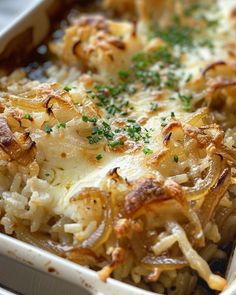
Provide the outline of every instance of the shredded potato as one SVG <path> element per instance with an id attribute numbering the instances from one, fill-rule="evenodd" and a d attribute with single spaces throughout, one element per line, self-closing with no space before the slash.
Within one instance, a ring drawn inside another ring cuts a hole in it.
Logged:
<path id="1" fill-rule="evenodd" d="M 60 40 L 50 42 L 49 47 L 54 57 L 41 82 L 32 80 L 24 69 L 17 69 L 9 75 L 0 78 L 0 223 L 5 233 L 95 270 L 104 282 L 110 276 L 155 292 L 162 292 L 169 295 L 192 294 L 208 294 L 209 290 L 222 291 L 227 287 L 226 275 L 219 266 L 221 260 L 226 269 L 230 254 L 230 247 L 236 235 L 235 217 L 236 213 L 235 167 L 236 163 L 236 118 L 236 67 L 235 1 L 184 1 L 130 0 L 116 1 L 104 0 L 101 4 L 101 13 L 81 15 L 66 28 Z M 104 12 L 105 8 L 114 19 L 109 19 Z M 207 284 L 199 284 L 199 280 L 204 280 Z"/>

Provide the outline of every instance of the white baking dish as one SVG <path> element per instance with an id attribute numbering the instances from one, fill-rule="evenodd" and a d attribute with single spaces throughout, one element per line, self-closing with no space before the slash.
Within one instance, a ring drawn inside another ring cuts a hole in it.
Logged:
<path id="1" fill-rule="evenodd" d="M 64 259 L 40 249 L 17 240 L 4 234 L 0 234 L 0 253 L 10 257 L 20 262 L 47 273 L 53 275 L 84 288 L 94 295 L 142 295 L 155 294 L 120 282 L 113 279 L 110 279 L 105 283 L 100 280 L 96 272 Z M 11 45 L 13 40 L 16 40 L 16 45 L 19 36 L 23 36 L 21 35 L 30 28 L 32 35 L 32 45 L 35 45 L 42 41 L 49 29 L 49 19 L 47 11 L 56 0 L 35 0 L 33 1 L 29 1 L 29 4 L 24 12 L 22 13 L 2 31 L 0 29 L 0 61 L 2 56 L 5 56 Z M 229 287 L 220 295 L 236 295 L 236 251 L 235 253 L 228 273 Z"/>

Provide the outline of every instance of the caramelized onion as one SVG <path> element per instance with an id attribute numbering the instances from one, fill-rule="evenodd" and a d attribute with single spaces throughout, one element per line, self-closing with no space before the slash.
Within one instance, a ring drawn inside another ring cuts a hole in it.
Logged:
<path id="1" fill-rule="evenodd" d="M 201 221 L 203 225 L 206 225 L 210 220 L 212 218 L 216 208 L 218 205 L 221 199 L 224 195 L 228 188 L 230 184 L 231 175 L 230 170 L 231 169 L 228 168 L 224 169 L 217 182 L 210 190 L 208 194 L 205 196 L 204 201 L 201 207 Z"/>
<path id="2" fill-rule="evenodd" d="M 234 148 L 230 148 L 224 145 L 219 145 L 221 146 L 217 146 L 216 151 L 219 154 L 229 161 L 234 163 L 235 165 L 236 161 L 236 149 Z"/>
<path id="3" fill-rule="evenodd" d="M 112 230 L 112 213 L 111 198 L 110 194 L 104 191 L 97 188 L 84 188 L 78 195 L 74 196 L 71 198 L 71 202 L 82 201 L 82 200 L 91 199 L 96 199 L 96 198 L 100 199 L 102 205 L 103 211 L 103 216 L 102 220 L 97 228 L 94 232 L 89 238 L 84 241 L 80 247 L 85 248 L 97 249 L 100 246 L 108 239 L 110 234 Z"/>
<path id="4" fill-rule="evenodd" d="M 148 268 L 152 269 L 155 267 L 159 267 L 157 268 L 163 271 L 168 270 L 180 269 L 185 267 L 188 266 L 188 263 L 186 259 L 182 257 L 176 258 L 165 256 L 158 256 L 148 255 L 143 258 L 141 262 Z"/>
<path id="5" fill-rule="evenodd" d="M 214 185 L 217 181 L 222 170 L 222 158 L 218 155 L 213 155 L 209 165 L 209 169 L 205 178 L 203 179 L 197 179 L 194 186 L 193 187 L 189 187 L 183 186 L 183 191 L 189 201 L 192 200 L 198 200 L 205 196 Z"/>
<path id="6" fill-rule="evenodd" d="M 31 139 L 27 133 L 23 134 L 19 139 L 20 139 L 18 142 L 9 127 L 5 118 L 0 118 L 0 146 L 7 154 L 9 156 L 11 160 L 15 160 L 19 163 L 23 165 L 27 165 L 29 163 L 34 159 L 35 153 L 35 144 Z"/>

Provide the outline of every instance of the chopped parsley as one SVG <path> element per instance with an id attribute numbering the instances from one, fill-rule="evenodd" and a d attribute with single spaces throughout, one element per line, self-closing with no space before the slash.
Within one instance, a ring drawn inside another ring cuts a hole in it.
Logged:
<path id="1" fill-rule="evenodd" d="M 189 112 L 191 109 L 191 102 L 193 98 L 193 96 L 191 95 L 183 95 L 179 93 L 178 96 L 181 102 L 182 102 L 183 108 L 184 111 Z"/>
<path id="2" fill-rule="evenodd" d="M 30 114 L 28 113 L 27 112 L 24 116 L 25 119 L 31 120 L 32 118 Z"/>
<path id="3" fill-rule="evenodd" d="M 71 91 L 72 88 L 69 86 L 64 86 L 64 88 L 63 89 L 68 92 Z"/>
<path id="4" fill-rule="evenodd" d="M 114 116 L 117 113 L 128 113 L 129 103 L 130 102 L 121 95 L 124 91 L 128 90 L 127 89 L 127 84 L 125 83 L 121 83 L 123 84 L 116 85 L 110 84 L 112 85 L 97 85 L 95 88 L 96 92 L 95 93 L 95 97 L 97 100 L 96 104 L 97 106 L 105 108 L 105 109 L 109 114 Z"/>
<path id="5" fill-rule="evenodd" d="M 62 122 L 60 123 L 58 123 L 57 127 L 58 129 L 62 128 L 66 128 L 66 123 Z"/>
<path id="6" fill-rule="evenodd" d="M 95 144 L 104 139 L 104 138 L 108 140 L 113 140 L 115 135 L 112 131 L 110 126 L 107 122 L 103 121 L 102 123 L 98 125 L 97 122 L 94 122 L 95 125 L 93 126 L 91 134 L 86 138 L 88 139 L 90 144 Z"/>
<path id="7" fill-rule="evenodd" d="M 165 85 L 167 87 L 171 89 L 176 89 L 178 88 L 179 80 L 175 73 L 170 71 L 167 74 Z"/>
<path id="8" fill-rule="evenodd" d="M 83 121 L 86 122 L 96 123 L 97 122 L 97 118 L 95 117 L 90 118 L 87 116 L 83 115 L 82 118 Z"/>
<path id="9" fill-rule="evenodd" d="M 181 47 L 185 47 L 190 48 L 188 47 L 193 47 L 194 41 L 194 37 L 195 29 L 181 24 L 178 18 L 176 18 L 173 24 L 164 29 L 156 28 L 151 28 L 150 37 L 151 39 L 157 37 L 158 37 L 165 41 L 168 45 L 173 46 L 178 45 Z"/>
<path id="10" fill-rule="evenodd" d="M 119 70 L 119 74 L 118 72 L 120 78 L 123 79 L 127 79 L 129 76 L 130 75 L 128 71 L 122 70 L 120 72 Z"/>
<path id="11" fill-rule="evenodd" d="M 192 16 L 195 12 L 201 8 L 202 4 L 198 3 L 193 3 L 189 5 L 185 8 L 184 13 L 184 15 L 190 17 L 188 16 Z"/>
<path id="12" fill-rule="evenodd" d="M 115 141 L 109 142 L 109 146 L 113 148 L 119 146 L 119 145 L 123 145 L 125 143 L 123 141 L 119 140 L 113 140 Z"/>
<path id="13" fill-rule="evenodd" d="M 46 124 L 44 129 L 47 134 L 49 134 L 53 131 L 51 127 L 47 124 Z"/>
<path id="14" fill-rule="evenodd" d="M 146 69 L 155 63 L 159 62 L 164 66 L 172 64 L 179 65 L 179 60 L 175 57 L 173 55 L 167 46 L 162 46 L 153 52 L 148 54 L 143 52 L 141 52 L 135 55 L 132 60 L 134 64 L 134 68 L 138 70 L 142 70 Z"/>
<path id="15" fill-rule="evenodd" d="M 152 154 L 153 152 L 150 148 L 146 147 L 143 149 L 143 153 L 146 155 Z"/>
<path id="16" fill-rule="evenodd" d="M 154 102 L 152 102 L 151 101 L 150 106 L 151 111 L 156 111 L 158 108 L 158 103 Z"/>
<path id="17" fill-rule="evenodd" d="M 155 71 L 149 70 L 137 70 L 135 73 L 136 78 L 147 86 L 153 85 L 160 86 L 161 82 L 161 78 L 159 73 Z"/>
<path id="18" fill-rule="evenodd" d="M 182 48 L 193 48 L 197 45 L 203 45 L 197 41 L 199 36 L 202 41 L 202 34 L 206 27 L 213 29 L 217 27 L 219 23 L 219 19 L 213 19 L 205 17 L 205 11 L 209 8 L 201 3 L 193 3 L 189 5 L 185 5 L 185 10 L 184 8 L 183 14 L 178 14 L 174 15 L 172 22 L 170 25 L 164 28 L 161 28 L 155 25 L 151 26 L 149 35 L 150 39 L 158 37 L 165 41 L 167 45 L 172 47 L 177 45 Z M 201 29 L 197 26 L 193 26 L 187 25 L 181 20 L 187 17 L 191 17 L 196 20 L 204 21 L 205 26 Z M 206 43 L 205 42 L 205 46 L 208 46 L 212 44 L 212 42 Z"/>
<path id="19" fill-rule="evenodd" d="M 191 81 L 193 77 L 192 73 L 191 73 L 187 76 L 186 80 L 186 84 L 187 83 Z"/>
<path id="20" fill-rule="evenodd" d="M 135 122 L 136 123 L 134 123 L 127 125 L 127 132 L 130 138 L 135 140 L 136 141 L 140 140 L 142 136 L 141 133 L 142 129 L 140 125 L 139 124 Z"/>
<path id="21" fill-rule="evenodd" d="M 96 157 L 97 160 L 100 160 L 104 157 L 100 154 L 98 154 Z"/>
<path id="22" fill-rule="evenodd" d="M 175 113 L 173 112 L 171 112 L 171 118 L 174 118 L 175 117 Z"/>
<path id="23" fill-rule="evenodd" d="M 175 154 L 173 157 L 174 162 L 177 163 L 178 163 L 179 159 L 178 155 Z"/>

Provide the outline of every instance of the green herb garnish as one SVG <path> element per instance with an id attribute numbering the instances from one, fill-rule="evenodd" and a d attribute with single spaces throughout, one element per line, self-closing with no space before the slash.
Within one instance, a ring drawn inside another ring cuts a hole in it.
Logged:
<path id="1" fill-rule="evenodd" d="M 49 134 L 53 131 L 51 127 L 47 124 L 46 124 L 44 129 L 47 134 Z"/>
<path id="2" fill-rule="evenodd" d="M 189 112 L 191 109 L 191 102 L 193 98 L 193 96 L 191 95 L 183 95 L 179 93 L 178 96 L 180 100 L 181 101 L 183 106 L 183 110 Z"/>
<path id="3" fill-rule="evenodd" d="M 151 111 L 156 111 L 158 108 L 158 103 L 154 102 L 152 102 L 151 101 L 150 106 Z"/>
<path id="4" fill-rule="evenodd" d="M 100 160 L 104 157 L 100 154 L 98 154 L 96 157 L 97 160 Z"/>
<path id="5" fill-rule="evenodd" d="M 86 122 L 96 123 L 97 122 L 97 118 L 95 117 L 90 118 L 87 116 L 83 115 L 82 118 L 83 121 Z"/>
<path id="6" fill-rule="evenodd" d="M 28 113 L 27 112 L 24 116 L 24 118 L 29 120 L 32 119 L 31 115 Z"/>
<path id="7" fill-rule="evenodd" d="M 65 86 L 63 89 L 68 92 L 71 91 L 72 88 L 69 86 Z"/>
<path id="8" fill-rule="evenodd" d="M 122 70 L 120 72 L 119 70 L 119 74 L 118 72 L 120 78 L 123 79 L 127 79 L 129 76 L 130 75 L 128 71 Z"/>
<path id="9" fill-rule="evenodd" d="M 173 158 L 174 162 L 178 163 L 179 159 L 178 155 L 174 155 Z"/>
<path id="10" fill-rule="evenodd" d="M 57 127 L 58 129 L 62 128 L 66 128 L 66 123 L 62 122 L 60 123 L 58 123 Z"/>
<path id="11" fill-rule="evenodd" d="M 113 148 L 119 146 L 119 145 L 123 145 L 124 143 L 120 140 L 115 140 L 111 142 L 110 141 L 108 145 Z"/>
<path id="12" fill-rule="evenodd" d="M 146 147 L 143 149 L 143 153 L 146 155 L 152 154 L 153 152 L 150 148 Z"/>

